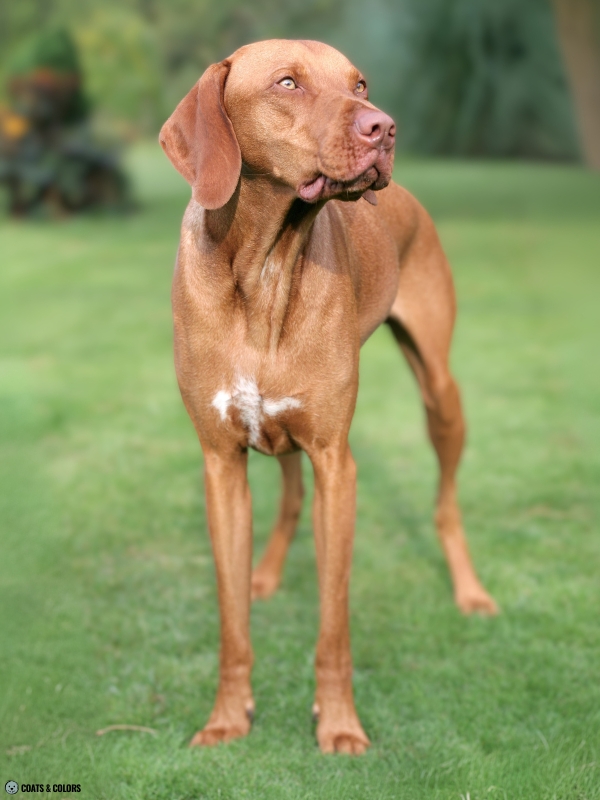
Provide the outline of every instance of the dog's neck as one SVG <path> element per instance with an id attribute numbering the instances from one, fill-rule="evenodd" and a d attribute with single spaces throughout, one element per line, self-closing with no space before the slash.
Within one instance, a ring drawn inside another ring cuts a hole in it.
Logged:
<path id="1" fill-rule="evenodd" d="M 299 200 L 290 189 L 274 181 L 272 176 L 242 175 L 238 187 L 230 201 L 221 209 L 205 212 L 205 232 L 226 257 L 238 300 L 243 306 L 247 322 L 248 338 L 253 347 L 272 350 L 277 348 L 284 332 L 286 318 L 299 286 L 302 268 L 302 259 L 313 223 L 323 203 L 311 205 Z"/>

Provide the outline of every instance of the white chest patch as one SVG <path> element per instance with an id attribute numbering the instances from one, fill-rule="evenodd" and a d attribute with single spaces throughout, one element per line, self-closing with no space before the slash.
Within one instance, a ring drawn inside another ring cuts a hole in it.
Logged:
<path id="1" fill-rule="evenodd" d="M 260 395 L 256 382 L 252 379 L 238 377 L 231 392 L 221 390 L 216 393 L 212 401 L 212 406 L 218 411 L 222 422 L 227 419 L 230 406 L 234 406 L 239 412 L 241 420 L 248 432 L 250 445 L 256 445 L 260 439 L 262 425 L 265 417 L 272 417 L 286 410 L 301 407 L 301 402 L 295 397 L 286 397 L 276 400 L 267 399 Z"/>

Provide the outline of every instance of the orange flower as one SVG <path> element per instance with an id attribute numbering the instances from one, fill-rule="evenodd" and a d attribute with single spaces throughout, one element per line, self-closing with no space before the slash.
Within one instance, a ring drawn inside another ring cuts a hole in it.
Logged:
<path id="1" fill-rule="evenodd" d="M 26 133 L 29 128 L 29 123 L 26 118 L 9 111 L 2 114 L 0 121 L 2 132 L 7 139 L 19 139 Z"/>

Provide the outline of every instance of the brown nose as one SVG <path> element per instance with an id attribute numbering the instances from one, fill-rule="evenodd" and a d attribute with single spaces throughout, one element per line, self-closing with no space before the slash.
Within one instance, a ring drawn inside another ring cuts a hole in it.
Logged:
<path id="1" fill-rule="evenodd" d="M 395 142 L 396 127 L 393 119 L 383 112 L 378 110 L 368 110 L 366 109 L 359 112 L 355 119 L 354 125 L 359 138 L 366 143 L 374 147 L 387 149 L 392 147 Z"/>

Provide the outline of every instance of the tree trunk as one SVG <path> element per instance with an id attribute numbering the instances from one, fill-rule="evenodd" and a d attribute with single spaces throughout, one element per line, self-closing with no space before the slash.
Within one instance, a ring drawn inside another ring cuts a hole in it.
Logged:
<path id="1" fill-rule="evenodd" d="M 600 0 L 553 0 L 558 35 L 572 90 L 583 152 L 588 166 L 600 171 Z"/>

